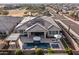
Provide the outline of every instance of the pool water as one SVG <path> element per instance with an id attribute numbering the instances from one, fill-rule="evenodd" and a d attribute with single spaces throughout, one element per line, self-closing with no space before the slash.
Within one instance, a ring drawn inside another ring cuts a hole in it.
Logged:
<path id="1" fill-rule="evenodd" d="M 38 42 L 34 42 L 32 43 L 26 43 L 23 45 L 23 49 L 27 49 L 36 48 L 34 47 L 39 48 L 46 49 L 51 48 L 56 49 L 60 48 L 58 43 L 53 43 L 52 42 L 51 47 L 49 43 L 42 43 Z"/>
<path id="2" fill-rule="evenodd" d="M 41 48 L 46 49 L 50 48 L 50 44 L 48 43 L 28 43 L 24 44 L 23 48 L 25 49 L 29 49 L 37 47 L 37 48 Z"/>
<path id="3" fill-rule="evenodd" d="M 51 44 L 51 47 L 54 48 L 60 48 L 59 45 L 60 44 Z"/>

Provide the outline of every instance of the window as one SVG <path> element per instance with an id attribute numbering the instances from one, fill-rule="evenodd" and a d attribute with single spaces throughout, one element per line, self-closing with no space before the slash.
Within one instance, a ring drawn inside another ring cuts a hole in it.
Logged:
<path id="1" fill-rule="evenodd" d="M 52 35 L 57 34 L 58 34 L 58 31 L 49 31 L 49 34 L 54 34 Z"/>
<path id="2" fill-rule="evenodd" d="M 49 34 L 51 34 L 51 31 L 49 31 Z"/>
<path id="3" fill-rule="evenodd" d="M 58 34 L 58 31 L 53 31 L 53 34 Z"/>
<path id="4" fill-rule="evenodd" d="M 23 33 L 23 30 L 20 30 L 20 33 Z"/>

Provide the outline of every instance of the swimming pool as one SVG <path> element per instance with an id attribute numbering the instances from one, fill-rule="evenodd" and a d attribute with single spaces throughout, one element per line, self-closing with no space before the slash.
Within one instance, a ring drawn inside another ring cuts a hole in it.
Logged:
<path id="1" fill-rule="evenodd" d="M 23 45 L 23 49 L 29 49 L 37 47 L 37 48 L 41 48 L 46 49 L 50 48 L 50 44 L 48 43 L 37 43 L 39 44 L 33 43 L 27 43 Z"/>
<path id="2" fill-rule="evenodd" d="M 46 49 L 51 48 L 56 49 L 60 48 L 59 44 L 57 43 L 53 43 L 50 45 L 49 43 L 45 43 L 35 42 L 33 43 L 26 43 L 23 45 L 23 49 L 29 49 L 37 47 L 38 48 Z"/>

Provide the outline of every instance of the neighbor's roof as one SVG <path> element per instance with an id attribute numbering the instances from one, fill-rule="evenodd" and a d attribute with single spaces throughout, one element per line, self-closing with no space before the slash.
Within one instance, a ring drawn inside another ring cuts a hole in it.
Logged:
<path id="1" fill-rule="evenodd" d="M 8 31 L 8 32 L 12 30 L 14 26 L 16 26 L 22 19 L 22 17 L 18 17 L 6 16 L 0 16 L 0 32 L 2 32 L 6 31 L 4 32 Z"/>
<path id="2" fill-rule="evenodd" d="M 15 41 L 19 38 L 20 34 L 18 33 L 13 33 L 4 40 L 6 41 Z"/>

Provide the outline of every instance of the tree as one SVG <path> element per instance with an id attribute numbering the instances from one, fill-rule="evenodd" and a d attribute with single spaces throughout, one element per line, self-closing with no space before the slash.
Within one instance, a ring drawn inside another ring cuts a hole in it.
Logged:
<path id="1" fill-rule="evenodd" d="M 16 49 L 16 53 L 15 51 L 16 55 L 22 55 L 23 54 L 22 50 L 18 49 Z"/>
<path id="2" fill-rule="evenodd" d="M 44 15 L 49 16 L 50 16 L 52 15 L 48 12 L 50 11 L 46 11 L 45 10 Z"/>
<path id="3" fill-rule="evenodd" d="M 44 53 L 43 49 L 39 48 L 35 49 L 35 54 L 38 55 L 43 55 Z"/>
<path id="4" fill-rule="evenodd" d="M 72 11 L 68 14 L 73 17 L 74 17 L 75 20 L 78 20 L 78 12 Z"/>
<path id="5" fill-rule="evenodd" d="M 78 13 L 76 13 L 74 15 L 76 21 L 78 18 Z"/>
<path id="6" fill-rule="evenodd" d="M 71 48 L 66 48 L 65 51 L 67 53 L 70 55 L 73 55 L 73 53 Z"/>
<path id="7" fill-rule="evenodd" d="M 68 14 L 73 17 L 75 14 L 75 13 L 76 12 L 72 11 Z"/>
<path id="8" fill-rule="evenodd" d="M 50 48 L 48 48 L 48 54 L 51 54 L 55 52 Z"/>
<path id="9" fill-rule="evenodd" d="M 59 14 L 60 10 L 58 8 L 56 14 Z"/>

